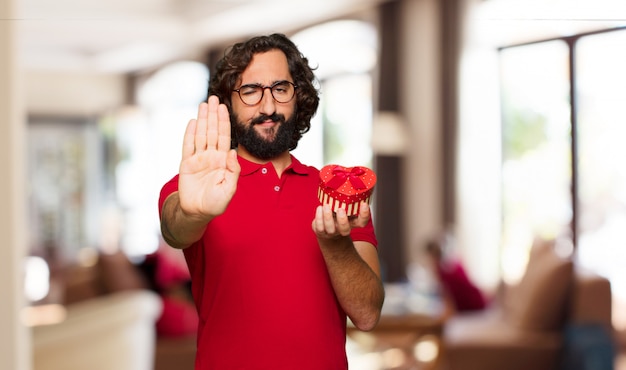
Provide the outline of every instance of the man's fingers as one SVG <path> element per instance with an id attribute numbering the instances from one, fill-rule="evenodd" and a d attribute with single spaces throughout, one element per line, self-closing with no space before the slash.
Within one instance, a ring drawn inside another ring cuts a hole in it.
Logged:
<path id="1" fill-rule="evenodd" d="M 334 215 L 332 210 L 329 206 L 325 204 L 322 208 L 323 220 L 323 227 L 327 234 L 333 234 L 336 232 Z"/>
<path id="2" fill-rule="evenodd" d="M 207 148 L 207 132 L 209 109 L 210 106 L 206 103 L 202 102 L 198 109 L 198 114 L 194 140 L 195 146 L 195 152 L 202 151 Z"/>
<path id="3" fill-rule="evenodd" d="M 319 234 L 324 232 L 323 213 L 322 207 L 321 205 L 316 208 L 316 210 L 315 217 L 312 223 L 313 228 L 314 232 Z"/>
<path id="4" fill-rule="evenodd" d="M 322 206 L 318 206 L 316 210 L 315 218 L 312 223 L 313 229 L 319 236 L 334 237 L 339 235 L 344 236 L 349 236 L 351 229 L 351 224 L 344 209 L 339 209 L 334 213 L 328 204 Z"/>
<path id="5" fill-rule="evenodd" d="M 186 128 L 183 141 L 182 156 L 183 160 L 189 157 L 194 154 L 195 148 L 195 134 L 197 122 L 195 119 L 191 119 Z"/>
<path id="6" fill-rule="evenodd" d="M 207 149 L 216 149 L 218 145 L 218 139 L 219 135 L 218 128 L 218 115 L 219 99 L 213 95 L 208 98 L 208 107 L 207 128 L 206 135 L 207 145 Z"/>
<path id="7" fill-rule="evenodd" d="M 371 211 L 368 203 L 366 202 L 361 202 L 358 216 L 352 220 L 352 226 L 355 227 L 362 227 L 366 226 L 371 216 Z"/>
<path id="8" fill-rule="evenodd" d="M 319 206 L 316 212 L 316 218 L 314 222 L 314 229 L 319 234 L 326 234 L 329 236 L 338 236 L 336 235 L 346 236 L 350 235 L 352 228 L 357 227 L 365 227 L 369 221 L 371 215 L 369 205 L 365 202 L 361 202 L 359 214 L 354 216 L 348 217 L 346 212 L 344 209 L 340 208 L 333 212 L 329 205 Z"/>
<path id="9" fill-rule="evenodd" d="M 217 117 L 218 125 L 218 129 L 217 150 L 222 151 L 226 151 L 230 150 L 231 144 L 231 125 L 229 113 L 227 107 L 223 104 L 218 105 Z"/>
<path id="10" fill-rule="evenodd" d="M 350 222 L 347 215 L 345 209 L 341 208 L 336 210 L 336 216 L 334 219 L 335 223 L 334 226 L 337 231 L 343 236 L 346 236 L 350 234 L 351 226 L 350 227 Z"/>
<path id="11" fill-rule="evenodd" d="M 194 128 L 193 134 L 194 136 L 192 153 L 211 149 L 215 150 L 226 151 L 230 150 L 231 133 L 229 113 L 227 108 L 224 104 L 220 104 L 217 96 L 211 95 L 206 102 L 201 103 L 198 109 L 198 115 L 193 126 Z M 188 141 L 184 146 L 184 154 L 189 154 L 189 147 L 191 146 Z M 186 136 L 191 134 L 188 130 Z"/>
<path id="12" fill-rule="evenodd" d="M 237 158 L 237 152 L 233 149 L 228 152 L 227 157 L 226 165 L 228 170 L 234 174 L 238 176 L 241 171 L 241 168 Z"/>

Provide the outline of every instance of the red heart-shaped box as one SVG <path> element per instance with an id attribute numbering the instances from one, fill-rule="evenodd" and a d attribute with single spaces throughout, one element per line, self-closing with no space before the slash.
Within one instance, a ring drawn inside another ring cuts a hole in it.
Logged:
<path id="1" fill-rule="evenodd" d="M 343 208 L 348 216 L 357 215 L 359 211 L 361 202 L 365 202 L 370 203 L 371 198 L 376 181 L 376 175 L 370 168 L 360 166 L 346 167 L 332 164 L 323 167 L 320 172 L 320 183 L 318 191 L 318 196 L 321 203 L 330 205 L 333 211 Z"/>

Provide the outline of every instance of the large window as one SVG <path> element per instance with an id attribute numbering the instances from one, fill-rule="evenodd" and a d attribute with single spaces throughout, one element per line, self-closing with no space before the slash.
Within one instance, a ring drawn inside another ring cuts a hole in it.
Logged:
<path id="1" fill-rule="evenodd" d="M 577 69 L 576 77 L 577 95 L 578 176 L 579 184 L 577 195 L 579 204 L 578 239 L 578 253 L 580 261 L 585 265 L 601 272 L 610 278 L 616 299 L 626 302 L 626 273 L 623 266 L 626 259 L 626 166 L 623 161 L 626 156 L 626 147 L 623 142 L 626 138 L 626 69 L 626 30 L 597 34 L 582 38 L 576 44 L 575 54 Z"/>
<path id="2" fill-rule="evenodd" d="M 569 108 L 569 88 L 568 47 L 563 41 L 552 41 L 518 48 L 504 49 L 501 54 L 502 75 L 503 151 L 502 177 L 503 215 L 502 251 L 503 277 L 509 281 L 518 279 L 524 271 L 528 249 L 535 237 L 550 239 L 558 237 L 569 228 L 572 213 L 571 198 L 571 150 Z"/>
<path id="3" fill-rule="evenodd" d="M 312 124 L 311 131 L 304 136 L 294 154 L 305 163 L 319 167 L 332 163 L 348 166 L 362 165 L 372 166 L 371 136 L 373 113 L 373 79 L 372 74 L 377 58 L 377 35 L 375 27 L 367 22 L 352 20 L 341 20 L 318 25 L 295 34 L 292 38 L 316 70 L 316 76 L 321 84 L 320 107 Z"/>
<path id="4" fill-rule="evenodd" d="M 115 116 L 115 139 L 117 155 L 115 165 L 116 192 L 119 216 L 111 222 L 117 222 L 122 229 L 119 242 L 125 253 L 132 257 L 152 253 L 158 247 L 160 235 L 159 219 L 156 210 L 160 189 L 169 179 L 177 173 L 181 158 L 184 132 L 189 120 L 197 115 L 198 104 L 206 99 L 209 76 L 208 68 L 201 63 L 192 61 L 178 61 L 162 68 L 137 85 L 137 106 L 121 108 Z"/>
<path id="5" fill-rule="evenodd" d="M 560 39 L 508 47 L 501 50 L 503 124 L 503 161 L 502 165 L 503 185 L 503 271 L 517 273 L 524 267 L 524 258 L 534 237 L 554 238 L 574 245 L 579 263 L 606 276 L 611 280 L 614 296 L 617 301 L 626 302 L 626 272 L 622 267 L 626 252 L 626 169 L 622 161 L 626 156 L 626 147 L 622 144 L 626 137 L 626 92 L 623 87 L 626 83 L 626 28 L 587 33 Z"/>

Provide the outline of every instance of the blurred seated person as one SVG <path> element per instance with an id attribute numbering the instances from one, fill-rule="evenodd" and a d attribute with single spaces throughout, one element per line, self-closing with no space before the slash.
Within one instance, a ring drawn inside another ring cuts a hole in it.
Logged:
<path id="1" fill-rule="evenodd" d="M 152 290 L 159 294 L 162 300 L 163 308 L 161 315 L 157 321 L 156 326 L 157 335 L 165 337 L 176 337 L 196 335 L 199 318 L 191 294 L 191 281 L 190 274 L 185 261 L 183 253 L 179 250 L 171 248 L 161 240 L 159 247 L 156 252 L 147 256 L 145 260 L 138 266 L 147 278 Z"/>
<path id="2" fill-rule="evenodd" d="M 432 265 L 435 275 L 438 280 L 442 291 L 442 295 L 446 302 L 446 306 L 454 312 L 462 312 L 482 310 L 488 305 L 487 300 L 485 295 L 470 279 L 460 259 L 453 256 L 450 250 L 452 241 L 450 236 L 446 233 L 434 239 L 428 241 L 426 245 L 426 251 Z"/>

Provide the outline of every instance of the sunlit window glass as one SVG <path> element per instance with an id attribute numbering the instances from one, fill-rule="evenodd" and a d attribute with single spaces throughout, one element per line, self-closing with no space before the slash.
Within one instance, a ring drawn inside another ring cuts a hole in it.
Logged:
<path id="1" fill-rule="evenodd" d="M 362 165 L 371 166 L 372 150 L 370 144 L 371 140 L 372 106 L 372 85 L 371 77 L 365 73 L 355 75 L 348 75 L 326 81 L 323 86 L 324 93 L 322 97 L 322 111 L 324 115 L 325 130 L 324 157 L 328 163 L 339 163 L 349 165 Z"/>
<path id="2" fill-rule="evenodd" d="M 585 37 L 578 41 L 576 50 L 578 111 L 579 175 L 579 231 L 578 248 L 579 258 L 582 264 L 608 276 L 612 281 L 614 295 L 617 299 L 626 300 L 626 272 L 623 267 L 626 256 L 626 167 L 624 163 L 626 156 L 626 147 L 624 143 L 626 136 L 626 70 L 626 31 L 617 31 Z"/>
<path id="3" fill-rule="evenodd" d="M 120 242 L 125 252 L 131 256 L 142 255 L 152 253 L 158 247 L 160 231 L 158 217 L 155 217 L 154 207 L 158 202 L 158 197 L 161 186 L 177 173 L 182 154 L 181 147 L 186 125 L 190 118 L 197 115 L 198 104 L 205 100 L 208 87 L 209 72 L 206 66 L 201 63 L 190 61 L 179 61 L 163 67 L 138 84 L 136 98 L 138 106 L 122 110 L 116 115 L 116 140 L 121 156 L 115 166 L 117 197 L 119 205 L 123 212 L 124 227 Z"/>
<path id="4" fill-rule="evenodd" d="M 312 124 L 311 131 L 304 136 L 294 154 L 304 162 L 319 167 L 325 164 L 338 163 L 348 166 L 357 165 L 372 166 L 372 151 L 370 146 L 373 114 L 373 83 L 372 72 L 376 65 L 377 57 L 377 36 L 375 27 L 367 22 L 351 20 L 343 20 L 325 23 L 306 29 L 293 36 L 293 40 L 307 57 L 311 65 L 316 68 L 315 72 L 321 86 L 320 107 Z"/>
<path id="5" fill-rule="evenodd" d="M 559 40 L 504 49 L 501 53 L 503 127 L 502 200 L 503 211 L 502 258 L 503 279 L 513 281 L 520 278 L 525 268 L 529 249 L 535 237 L 554 238 L 567 234 L 572 217 L 571 198 L 571 158 L 568 50 L 567 45 Z"/>

